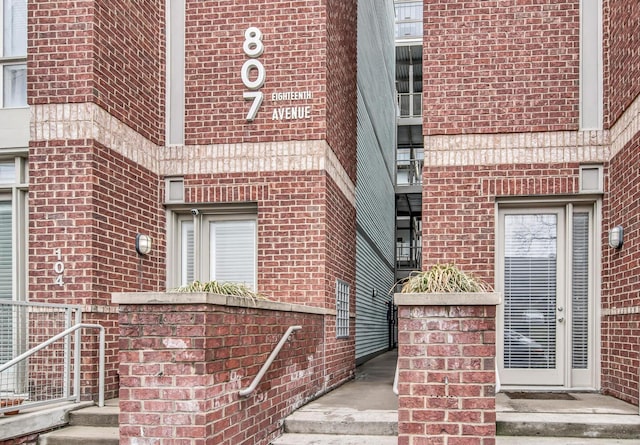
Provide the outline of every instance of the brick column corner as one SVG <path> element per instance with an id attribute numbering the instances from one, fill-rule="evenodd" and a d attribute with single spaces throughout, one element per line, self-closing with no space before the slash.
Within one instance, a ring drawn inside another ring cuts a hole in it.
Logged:
<path id="1" fill-rule="evenodd" d="M 496 305 L 502 301 L 499 293 L 480 293 L 476 294 L 395 294 L 395 302 L 399 307 L 399 332 L 398 336 L 399 392 L 399 445 L 495 445 L 495 390 L 496 374 L 495 369 Z"/>

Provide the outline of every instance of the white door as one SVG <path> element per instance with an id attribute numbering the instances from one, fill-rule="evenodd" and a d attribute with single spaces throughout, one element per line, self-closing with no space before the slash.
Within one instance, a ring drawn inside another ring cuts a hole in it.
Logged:
<path id="1" fill-rule="evenodd" d="M 593 280 L 590 271 L 593 264 L 593 208 L 565 205 L 538 209 L 503 208 L 499 211 L 498 234 L 498 274 L 497 287 L 505 296 L 499 313 L 498 358 L 501 385 L 523 387 L 593 387 L 593 340 L 594 336 L 593 309 Z"/>

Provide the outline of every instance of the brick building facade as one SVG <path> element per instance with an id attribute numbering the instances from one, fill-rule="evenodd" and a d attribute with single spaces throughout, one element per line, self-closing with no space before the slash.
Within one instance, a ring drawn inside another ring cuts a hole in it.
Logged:
<path id="1" fill-rule="evenodd" d="M 422 263 L 454 262 L 484 278 L 505 294 L 505 303 L 499 308 L 497 348 L 501 384 L 528 389 L 596 389 L 638 404 L 639 301 L 633 290 L 638 271 L 635 266 L 637 199 L 635 190 L 638 156 L 638 55 L 636 43 L 640 16 L 637 6 L 613 2 L 563 1 L 477 4 L 439 1 L 424 3 L 423 19 L 424 79 L 423 110 L 424 160 L 422 206 Z M 624 243 L 618 248 L 608 246 L 608 231 L 619 224 L 624 228 Z M 522 337 L 541 346 L 542 354 L 522 348 Z"/>
<path id="2" fill-rule="evenodd" d="M 275 301 L 324 310 L 321 340 L 325 371 L 319 388 L 328 389 L 352 377 L 357 353 L 357 294 L 372 307 L 385 307 L 376 299 L 390 280 L 394 231 L 385 212 L 393 189 L 392 120 L 397 108 L 403 119 L 402 98 L 394 104 L 391 66 L 365 54 L 376 54 L 375 39 L 358 40 L 358 11 L 371 12 L 369 3 L 339 0 L 249 2 L 172 0 L 167 2 L 90 0 L 74 2 L 7 0 L 3 15 L 16 18 L 3 33 L 2 64 L 5 89 L 0 114 L 0 230 L 4 263 L 1 299 L 81 305 L 87 321 L 107 327 L 107 393 L 114 397 L 120 387 L 118 309 L 112 302 L 114 292 L 162 292 L 195 279 L 232 279 L 243 281 Z M 405 230 L 411 240 L 410 265 L 452 261 L 492 283 L 506 298 L 497 311 L 496 340 L 499 376 L 506 387 L 598 390 L 637 404 L 640 361 L 640 301 L 634 288 L 638 281 L 637 246 L 640 61 L 640 9 L 635 3 L 587 0 L 486 2 L 396 0 L 395 4 L 419 14 L 419 34 L 398 39 L 397 56 L 408 55 L 414 62 L 406 93 L 418 98 L 407 121 L 398 122 L 398 151 L 420 149 L 419 185 L 404 196 L 409 204 L 417 193 L 419 210 L 409 210 Z M 154 248 L 143 256 L 133 248 L 137 234 L 150 235 Z M 608 231 L 617 225 L 624 229 L 623 245 L 609 247 Z M 385 349 L 367 337 L 361 353 L 364 358 Z M 85 397 L 96 393 L 93 368 L 87 365 Z M 347 300 L 346 320 L 337 320 L 337 293 Z M 87 335 L 85 344 L 96 350 L 95 339 Z M 396 266 L 405 252 L 397 245 Z M 383 276 L 371 290 L 366 282 Z M 523 341 L 538 346 L 522 350 Z M 396 88 L 406 80 L 398 73 Z M 401 147 L 405 133 L 411 140 Z"/>

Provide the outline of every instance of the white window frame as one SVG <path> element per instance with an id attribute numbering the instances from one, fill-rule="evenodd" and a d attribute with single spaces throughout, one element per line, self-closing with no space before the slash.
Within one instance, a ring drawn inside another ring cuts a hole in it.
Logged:
<path id="1" fill-rule="evenodd" d="M 193 280 L 206 282 L 216 278 L 210 276 L 210 247 L 211 241 L 209 237 L 210 223 L 226 221 L 254 221 L 254 253 L 253 258 L 249 260 L 253 263 L 253 283 L 245 283 L 254 290 L 257 290 L 257 249 L 258 245 L 257 232 L 257 209 L 255 205 L 230 205 L 228 206 L 203 206 L 188 208 L 184 206 L 167 210 L 167 277 L 166 284 L 168 289 L 176 288 L 186 283 L 184 276 L 184 247 L 182 241 L 182 233 L 185 222 L 192 224 L 194 235 L 194 272 Z"/>
<path id="2" fill-rule="evenodd" d="M 167 25 L 166 38 L 166 58 L 167 62 L 166 81 L 166 137 L 167 145 L 175 145 L 179 146 L 184 144 L 185 100 L 185 68 L 186 64 L 185 55 L 185 20 L 186 12 L 185 0 L 166 0 L 166 21 Z"/>
<path id="3" fill-rule="evenodd" d="M 4 104 L 6 99 L 4 90 L 5 82 L 4 75 L 5 67 L 24 65 L 26 72 L 27 54 L 15 56 L 5 56 L 4 51 L 4 0 L 0 4 L 0 109 L 12 108 L 25 108 L 28 106 L 26 102 L 21 105 L 8 107 Z M 27 36 L 25 32 L 24 40 L 27 41 Z M 25 99 L 26 97 L 26 90 L 25 92 Z"/>
<path id="4" fill-rule="evenodd" d="M 4 182 L 0 179 L 0 201 L 11 202 L 12 216 L 12 299 L 18 301 L 27 301 L 28 264 L 27 260 L 28 252 L 28 181 L 28 163 L 26 158 L 19 156 L 0 156 L 0 163 L 6 163 L 13 164 L 15 168 L 15 180 Z"/>

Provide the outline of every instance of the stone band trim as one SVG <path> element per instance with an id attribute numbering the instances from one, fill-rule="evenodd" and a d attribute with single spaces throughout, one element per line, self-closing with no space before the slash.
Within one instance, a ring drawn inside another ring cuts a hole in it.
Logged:
<path id="1" fill-rule="evenodd" d="M 355 185 L 327 143 L 323 140 L 262 143 L 204 145 L 159 147 L 93 103 L 70 103 L 31 106 L 30 140 L 35 141 L 68 140 L 94 140 L 158 175 L 170 175 L 177 176 L 202 173 L 210 174 L 251 172 L 324 170 L 336 183 L 351 204 L 355 206 Z"/>
<path id="2" fill-rule="evenodd" d="M 157 155 L 158 146 L 141 135 L 95 104 L 91 103 L 71 103 L 67 104 L 57 104 L 37 105 L 31 107 L 30 141 L 76 140 L 94 140 L 149 170 L 155 173 L 159 171 Z"/>
<path id="3" fill-rule="evenodd" d="M 426 136 L 424 140 L 425 148 L 425 166 L 456 166 L 479 165 L 518 164 L 583 162 L 598 163 L 609 161 L 611 154 L 609 143 L 609 131 L 585 131 L 583 132 L 551 132 L 496 134 L 479 134 L 444 136 Z"/>
<path id="4" fill-rule="evenodd" d="M 342 166 L 334 153 L 326 142 L 321 140 L 310 141 L 290 141 L 263 143 L 231 144 L 200 145 L 194 146 L 170 146 L 162 149 L 159 162 L 161 176 L 180 176 L 186 174 L 202 174 L 260 172 L 314 171 L 326 171 L 333 179 L 351 204 L 355 205 L 355 186 Z"/>
<path id="5" fill-rule="evenodd" d="M 626 145 L 640 130 L 640 95 L 633 102 L 625 111 L 610 130 L 611 136 L 611 157 L 615 156 L 619 151 L 623 149 Z"/>
<path id="6" fill-rule="evenodd" d="M 113 306 L 99 305 L 82 305 L 81 308 L 83 314 L 96 313 L 105 313 L 118 314 L 118 308 Z"/>
<path id="7" fill-rule="evenodd" d="M 600 163 L 607 162 L 628 144 L 640 130 L 640 96 L 626 110 L 610 130 L 602 130 L 500 134 L 482 134 L 425 136 L 425 166 L 450 166 L 547 163 Z"/>
<path id="8" fill-rule="evenodd" d="M 602 317 L 612 316 L 627 315 L 640 314 L 640 306 L 631 306 L 633 307 L 611 308 L 602 310 Z"/>

